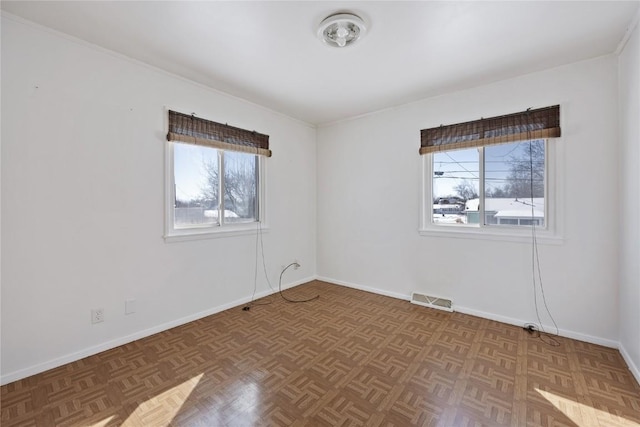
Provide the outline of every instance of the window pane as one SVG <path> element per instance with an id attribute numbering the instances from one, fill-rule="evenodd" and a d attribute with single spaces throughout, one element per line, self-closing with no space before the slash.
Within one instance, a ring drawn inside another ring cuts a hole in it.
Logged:
<path id="1" fill-rule="evenodd" d="M 218 214 L 219 170 L 217 150 L 211 148 L 174 142 L 174 179 L 175 191 L 174 224 L 176 228 L 207 224 L 213 224 L 218 222 Z"/>
<path id="2" fill-rule="evenodd" d="M 472 223 L 478 224 L 479 220 L 477 211 L 479 188 L 479 160 L 478 149 L 472 149 L 433 153 L 433 223 L 463 224 Z M 469 200 L 472 206 L 475 199 L 476 212 L 471 213 L 465 210 L 465 205 Z"/>
<path id="3" fill-rule="evenodd" d="M 224 222 L 228 223 L 249 222 L 256 221 L 257 203 L 258 158 L 256 155 L 236 152 L 225 152 L 224 166 L 224 179 L 225 195 L 224 204 L 225 208 L 224 215 Z"/>
<path id="4" fill-rule="evenodd" d="M 532 222 L 540 226 L 544 226 L 545 201 L 544 197 L 545 157 L 545 147 L 544 140 L 537 140 L 498 145 L 492 145 L 484 148 L 485 167 L 485 225 L 514 225 L 531 226 Z"/>

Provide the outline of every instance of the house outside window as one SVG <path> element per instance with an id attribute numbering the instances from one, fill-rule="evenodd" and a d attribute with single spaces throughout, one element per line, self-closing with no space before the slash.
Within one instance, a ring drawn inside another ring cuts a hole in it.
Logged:
<path id="1" fill-rule="evenodd" d="M 542 236 L 552 237 L 557 235 L 556 178 L 556 159 L 558 151 L 554 139 L 560 136 L 558 106 L 454 125 L 444 126 L 422 130 L 421 152 L 423 156 L 423 198 L 420 233 L 445 235 L 449 232 L 459 236 L 465 233 L 477 236 L 494 234 L 498 236 L 531 236 L 531 228 L 535 227 Z"/>
<path id="2" fill-rule="evenodd" d="M 433 175 L 431 182 L 434 203 L 432 220 L 434 224 L 451 224 L 485 226 L 507 226 L 529 225 L 544 226 L 545 210 L 546 177 L 545 140 L 534 140 L 494 145 L 463 150 L 437 152 L 431 155 Z M 481 209 L 484 213 L 481 217 Z"/>

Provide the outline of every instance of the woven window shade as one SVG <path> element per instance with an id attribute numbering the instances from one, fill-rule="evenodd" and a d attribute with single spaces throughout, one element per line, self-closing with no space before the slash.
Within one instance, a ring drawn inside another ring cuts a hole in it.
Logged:
<path id="1" fill-rule="evenodd" d="M 208 146 L 219 149 L 243 152 L 261 155 L 271 157 L 272 153 L 269 149 L 269 136 L 262 134 L 199 118 L 170 110 L 169 113 L 169 130 L 167 136 L 167 141 L 175 141 L 198 145 Z"/>
<path id="2" fill-rule="evenodd" d="M 421 130 L 421 141 L 420 154 L 477 147 L 527 140 L 560 137 L 561 133 L 559 114 L 559 105 L 539 109 L 462 123 L 426 129 Z"/>

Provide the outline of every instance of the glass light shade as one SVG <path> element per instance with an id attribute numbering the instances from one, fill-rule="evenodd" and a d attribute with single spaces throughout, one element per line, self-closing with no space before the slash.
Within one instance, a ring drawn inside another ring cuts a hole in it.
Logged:
<path id="1" fill-rule="evenodd" d="M 357 16 L 352 14 L 338 14 L 327 17 L 320 25 L 318 31 L 318 36 L 327 44 L 334 47 L 343 47 L 351 45 L 359 39 L 365 32 L 366 28 L 363 20 Z"/>

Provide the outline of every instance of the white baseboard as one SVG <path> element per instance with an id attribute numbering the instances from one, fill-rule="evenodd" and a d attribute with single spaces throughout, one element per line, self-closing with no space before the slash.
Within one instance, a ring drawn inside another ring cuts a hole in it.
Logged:
<path id="1" fill-rule="evenodd" d="M 249 296 L 224 304 L 187 316 L 177 319 L 106 342 L 42 363 L 2 375 L 0 378 L 0 386 L 70 363 L 131 342 L 182 325 L 220 312 L 235 307 L 245 304 L 251 300 L 251 296 Z M 315 279 L 315 276 L 310 277 L 283 285 L 283 289 L 288 289 L 306 283 Z M 272 294 L 277 292 L 270 289 L 255 294 L 254 299 L 258 299 Z"/>
<path id="2" fill-rule="evenodd" d="M 526 323 L 531 323 L 530 320 L 517 319 L 485 312 L 469 308 L 454 305 L 454 311 L 504 323 L 522 327 Z M 617 349 L 620 344 L 616 341 L 572 331 L 561 329 L 559 329 L 558 334 L 563 337 L 569 338 Z M 542 325 L 545 331 L 548 333 L 555 334 L 555 327 L 548 325 Z"/>
<path id="3" fill-rule="evenodd" d="M 619 350 L 628 367 L 632 374 L 635 378 L 638 383 L 640 384 L 640 371 L 639 367 L 635 364 L 628 352 L 626 350 L 624 346 L 620 343 L 619 346 Z"/>
<path id="4" fill-rule="evenodd" d="M 471 308 L 458 306 L 454 304 L 453 309 L 458 312 L 517 326 L 522 326 L 526 323 L 530 323 L 530 320 L 517 319 L 477 310 Z M 318 276 L 317 279 L 323 281 L 335 284 L 357 289 L 379 294 L 403 300 L 410 300 L 410 295 L 406 295 L 352 283 L 347 282 L 326 277 Z M 571 331 L 560 329 L 559 335 L 565 337 L 596 344 L 612 348 L 619 348 L 619 343 L 615 341 Z M 555 331 L 554 327 L 543 324 L 545 331 Z"/>
<path id="5" fill-rule="evenodd" d="M 321 276 L 316 277 L 317 280 L 339 285 L 369 292 L 394 298 L 409 301 L 411 297 L 408 295 L 392 292 L 380 289 L 352 283 L 330 278 Z"/>

